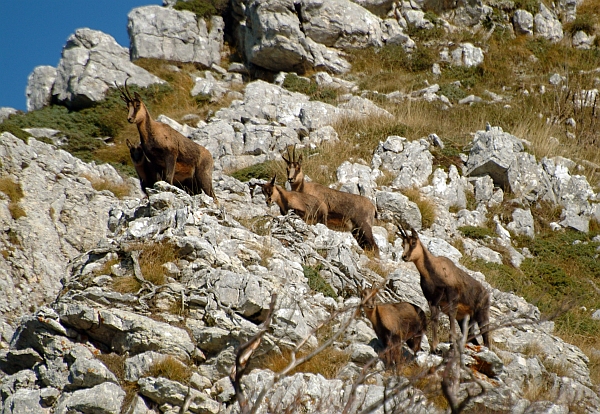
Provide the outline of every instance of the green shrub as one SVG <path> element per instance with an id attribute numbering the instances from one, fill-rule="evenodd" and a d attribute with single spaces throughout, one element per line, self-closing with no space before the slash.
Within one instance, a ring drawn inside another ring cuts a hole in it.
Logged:
<path id="1" fill-rule="evenodd" d="M 539 12 L 540 8 L 540 1 L 538 0 L 516 0 L 514 1 L 515 9 L 521 9 L 525 10 L 534 15 Z"/>
<path id="2" fill-rule="evenodd" d="M 294 73 L 288 73 L 286 76 L 282 86 L 288 90 L 294 92 L 298 92 L 307 95 L 312 100 L 316 100 L 332 104 L 336 103 L 338 94 L 335 90 L 328 88 L 322 88 L 318 86 L 316 82 L 299 76 Z"/>
<path id="3" fill-rule="evenodd" d="M 249 181 L 252 178 L 262 179 L 266 180 L 270 180 L 273 176 L 278 171 L 276 167 L 276 162 L 272 161 L 268 161 L 261 163 L 252 165 L 233 172 L 230 175 L 240 181 L 245 182 Z"/>
<path id="4" fill-rule="evenodd" d="M 337 295 L 334 290 L 324 278 L 319 274 L 320 266 L 315 267 L 303 265 L 304 276 L 308 279 L 308 284 L 310 288 L 314 291 L 319 292 L 326 296 L 337 299 Z"/>
<path id="5" fill-rule="evenodd" d="M 439 94 L 446 96 L 449 100 L 453 102 L 457 102 L 461 99 L 465 98 L 467 95 L 466 91 L 458 85 L 451 83 L 445 84 L 440 87 Z"/>
<path id="6" fill-rule="evenodd" d="M 229 4 L 229 0 L 197 0 L 183 1 L 179 0 L 174 6 L 174 9 L 179 10 L 186 10 L 195 13 L 198 17 L 202 18 L 206 18 L 215 15 L 223 15 L 226 11 Z"/>
<path id="7" fill-rule="evenodd" d="M 590 14 L 578 14 L 574 21 L 565 24 L 564 27 L 565 32 L 569 33 L 572 37 L 574 35 L 579 31 L 583 31 L 589 35 L 593 35 L 595 32 L 595 21 L 594 17 Z"/>
<path id="8" fill-rule="evenodd" d="M 462 226 L 457 229 L 466 237 L 473 239 L 484 239 L 487 237 L 495 237 L 495 233 L 488 228 L 479 227 L 471 226 Z"/>

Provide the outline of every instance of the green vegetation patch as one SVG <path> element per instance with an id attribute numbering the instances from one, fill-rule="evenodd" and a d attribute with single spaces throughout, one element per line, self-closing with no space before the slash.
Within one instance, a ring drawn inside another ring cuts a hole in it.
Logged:
<path id="1" fill-rule="evenodd" d="M 487 228 L 472 226 L 462 226 L 457 229 L 466 237 L 473 239 L 484 239 L 487 237 L 495 237 L 495 233 L 491 230 Z"/>
<path id="2" fill-rule="evenodd" d="M 286 74 L 286 76 L 282 86 L 286 89 L 292 92 L 298 92 L 307 95 L 312 100 L 316 100 L 331 104 L 336 104 L 338 95 L 337 91 L 330 88 L 323 88 L 318 86 L 316 82 L 299 76 L 293 73 Z"/>
<path id="3" fill-rule="evenodd" d="M 308 279 L 308 284 L 310 288 L 314 291 L 319 292 L 326 296 L 337 299 L 338 295 L 336 294 L 334 290 L 324 278 L 319 274 L 320 266 L 315 267 L 303 265 L 304 276 Z"/>
<path id="4" fill-rule="evenodd" d="M 262 163 L 252 165 L 233 172 L 230 175 L 240 181 L 246 182 L 253 178 L 260 179 L 269 180 L 279 171 L 276 167 L 276 162 L 272 161 L 267 161 Z"/>
<path id="5" fill-rule="evenodd" d="M 510 266 L 484 262 L 479 260 L 465 264 L 470 268 L 483 272 L 490 283 L 495 287 L 504 291 L 511 291 L 537 306 L 545 317 L 553 318 L 556 324 L 557 333 L 572 342 L 585 343 L 597 340 L 597 332 L 600 332 L 600 322 L 591 318 L 591 310 L 600 308 L 600 297 L 593 286 L 600 286 L 600 262 L 597 249 L 600 243 L 591 241 L 595 234 L 584 234 L 570 229 L 563 232 L 547 232 L 538 234 L 534 240 L 528 240 L 526 245 L 534 256 L 524 260 L 519 270 Z"/>
<path id="6" fill-rule="evenodd" d="M 223 15 L 226 11 L 229 4 L 229 0 L 197 0 L 183 1 L 180 0 L 174 5 L 174 9 L 182 11 L 183 10 L 191 11 L 201 18 L 207 18 L 216 15 Z"/>

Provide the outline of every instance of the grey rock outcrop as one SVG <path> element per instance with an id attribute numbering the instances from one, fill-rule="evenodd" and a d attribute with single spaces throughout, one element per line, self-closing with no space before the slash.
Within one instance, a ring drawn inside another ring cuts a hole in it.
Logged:
<path id="1" fill-rule="evenodd" d="M 378 16 L 385 16 L 388 12 L 392 10 L 394 4 L 394 0 L 351 0 L 355 3 L 368 10 L 372 13 Z"/>
<path id="2" fill-rule="evenodd" d="M 0 152 L 3 162 L 2 170 L 14 178 L 15 183 L 21 186 L 24 196 L 19 203 L 26 216 L 14 219 L 8 209 L 8 201 L 4 196 L 0 204 L 0 223 L 11 231 L 3 236 L 7 257 L 0 262 L 2 290 L 6 293 L 0 302 L 0 320 L 16 322 L 11 315 L 24 313 L 26 309 L 34 308 L 51 300 L 58 292 L 69 260 L 94 247 L 106 236 L 108 211 L 118 201 L 110 191 L 95 191 L 89 180 L 96 179 L 125 184 L 123 180 L 113 167 L 106 164 L 99 166 L 85 163 L 65 152 L 33 139 L 27 144 L 7 132 L 0 135 Z"/>
<path id="3" fill-rule="evenodd" d="M 563 37 L 563 31 L 561 22 L 557 18 L 543 3 L 540 3 L 540 10 L 534 17 L 534 26 L 535 34 L 552 42 L 559 42 Z"/>
<path id="4" fill-rule="evenodd" d="M 427 181 L 432 172 L 432 164 L 433 156 L 429 151 L 430 145 L 427 140 L 423 139 L 416 141 L 408 141 L 404 138 L 395 136 L 389 136 L 385 142 L 379 144 L 373 157 L 372 164 L 373 169 L 387 170 L 396 176 L 391 185 L 394 188 L 401 189 L 424 185 Z"/>
<path id="5" fill-rule="evenodd" d="M 450 55 L 452 61 L 455 65 L 468 67 L 477 66 L 483 63 L 484 57 L 483 51 L 481 48 L 477 47 L 470 43 L 461 43 L 457 48 L 452 51 Z"/>
<path id="6" fill-rule="evenodd" d="M 532 14 L 525 10 L 519 9 L 515 11 L 513 16 L 512 21 L 514 29 L 517 34 L 526 35 L 533 35 L 534 23 L 534 19 Z"/>
<path id="7" fill-rule="evenodd" d="M 9 118 L 9 116 L 17 113 L 18 112 L 16 109 L 8 107 L 0 107 L 0 123 Z"/>
<path id="8" fill-rule="evenodd" d="M 50 104 L 52 96 L 52 89 L 57 76 L 57 69 L 51 66 L 37 66 L 29 76 L 25 94 L 26 94 L 26 103 L 28 111 L 38 110 Z"/>
<path id="9" fill-rule="evenodd" d="M 355 48 L 362 48 L 368 46 L 383 46 L 380 19 L 359 5 L 348 0 L 302 0 L 300 16 L 304 33 L 314 41 L 328 47 L 344 49 Z"/>
<path id="10" fill-rule="evenodd" d="M 194 13 L 187 11 L 179 11 L 158 6 L 145 6 L 132 9 L 128 16 L 128 30 L 131 46 L 131 58 L 135 60 L 141 58 L 150 58 L 161 59 L 178 62 L 191 62 L 200 64 L 208 68 L 214 64 L 219 65 L 221 60 L 221 51 L 223 43 L 224 20 L 219 16 L 212 16 L 209 22 L 202 19 L 198 19 Z"/>
<path id="11" fill-rule="evenodd" d="M 162 80 L 130 62 L 128 49 L 118 45 L 114 38 L 99 31 L 84 28 L 76 30 L 68 39 L 63 49 L 61 59 L 57 68 L 56 80 L 52 89 L 53 99 L 73 109 L 78 109 L 89 106 L 103 99 L 108 89 L 114 87 L 114 83 L 121 85 L 129 78 L 129 85 L 135 84 L 141 87 L 146 87 L 152 84 L 165 83 Z"/>

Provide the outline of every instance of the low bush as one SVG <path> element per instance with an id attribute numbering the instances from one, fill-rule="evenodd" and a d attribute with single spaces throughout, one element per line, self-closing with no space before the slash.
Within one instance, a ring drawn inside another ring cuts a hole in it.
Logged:
<path id="1" fill-rule="evenodd" d="M 308 279 L 308 285 L 313 291 L 322 293 L 325 296 L 337 299 L 338 295 L 336 294 L 334 290 L 324 278 L 319 274 L 320 266 L 315 267 L 303 265 L 304 276 Z"/>
<path id="2" fill-rule="evenodd" d="M 229 5 L 228 0 L 190 0 L 184 1 L 180 0 L 174 5 L 174 9 L 179 10 L 186 10 L 195 13 L 198 17 L 205 18 L 215 15 L 223 15 L 226 11 Z"/>
<path id="3" fill-rule="evenodd" d="M 192 374 L 190 367 L 181 361 L 174 357 L 169 355 L 159 359 L 150 366 L 147 372 L 147 376 L 156 377 L 161 377 L 184 384 L 188 384 Z"/>

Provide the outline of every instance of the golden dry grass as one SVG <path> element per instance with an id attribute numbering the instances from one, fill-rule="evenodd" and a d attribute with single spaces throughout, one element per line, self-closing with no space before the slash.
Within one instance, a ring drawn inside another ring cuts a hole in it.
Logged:
<path id="1" fill-rule="evenodd" d="M 148 368 L 147 376 L 156 377 L 162 377 L 185 384 L 188 383 L 192 375 L 192 371 L 187 364 L 172 356 L 166 356 L 157 361 Z"/>
<path id="2" fill-rule="evenodd" d="M 112 285 L 112 289 L 117 292 L 122 293 L 134 293 L 138 292 L 141 287 L 141 283 L 133 276 L 124 276 L 118 277 L 113 279 Z"/>
<path id="3" fill-rule="evenodd" d="M 342 368 L 350 361 L 350 356 L 345 352 L 333 348 L 329 348 L 321 352 L 311 359 L 290 372 L 289 376 L 299 372 L 308 373 L 319 374 L 328 379 L 334 379 Z M 259 363 L 261 368 L 270 370 L 274 372 L 279 372 L 288 366 L 291 360 L 291 352 L 286 350 L 280 355 L 269 355 L 262 357 Z M 297 355 L 298 359 L 309 352 L 302 352 Z"/>
<path id="4" fill-rule="evenodd" d="M 156 285 L 162 285 L 166 283 L 166 278 L 165 269 L 163 265 L 168 262 L 173 262 L 177 260 L 176 246 L 167 242 L 155 243 L 157 242 L 142 243 L 138 242 L 127 246 L 127 251 L 140 251 L 139 262 L 143 278 Z"/>
<path id="5" fill-rule="evenodd" d="M 19 183 L 15 182 L 12 178 L 8 177 L 2 177 L 0 180 L 0 192 L 3 192 L 8 197 L 10 201 L 8 205 L 9 212 L 14 220 L 16 220 L 27 215 L 23 208 L 19 204 L 19 202 L 24 196 L 22 189 Z"/>
<path id="6" fill-rule="evenodd" d="M 111 192 L 115 197 L 119 198 L 123 198 L 130 195 L 130 189 L 129 185 L 124 182 L 118 183 L 113 182 L 109 180 L 84 174 L 83 177 L 87 179 L 91 184 L 93 188 L 97 191 L 102 191 L 107 190 Z"/>
<path id="7" fill-rule="evenodd" d="M 423 196 L 418 188 L 415 187 L 402 190 L 402 193 L 418 206 L 421 213 L 422 219 L 422 226 L 426 228 L 430 227 L 434 222 L 436 218 L 436 213 L 435 204 L 430 200 Z"/>

